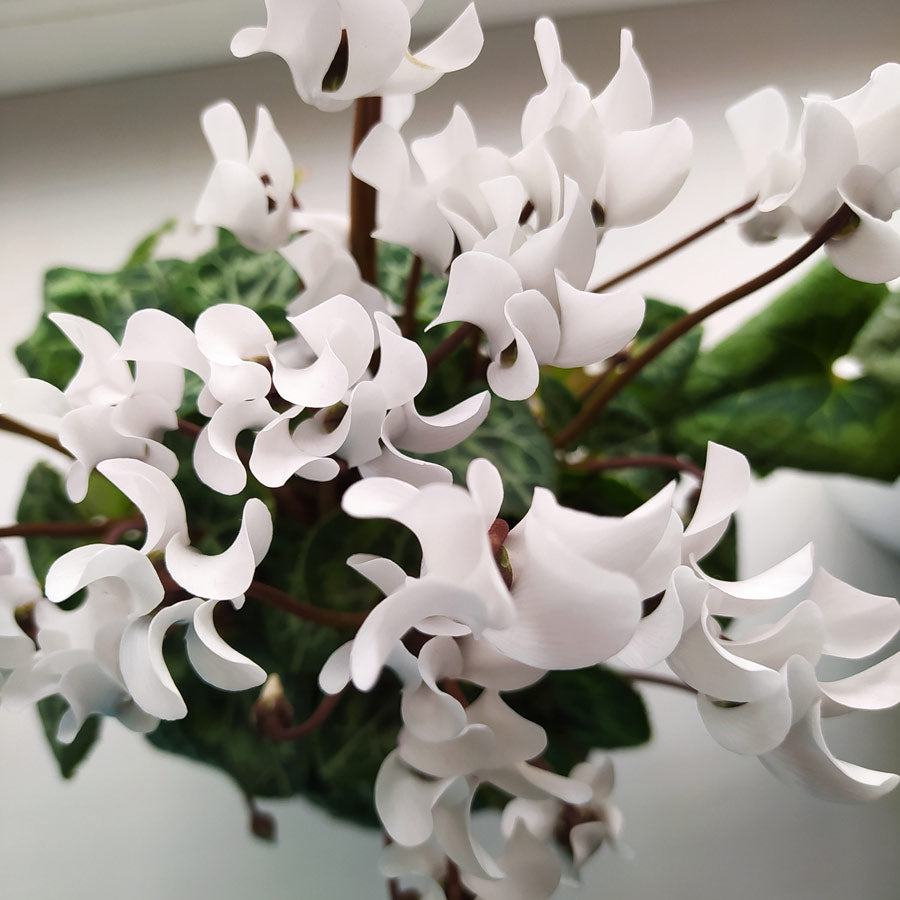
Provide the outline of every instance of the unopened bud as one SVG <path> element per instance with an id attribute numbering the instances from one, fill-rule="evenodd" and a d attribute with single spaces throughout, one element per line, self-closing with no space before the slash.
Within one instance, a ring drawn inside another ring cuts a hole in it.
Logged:
<path id="1" fill-rule="evenodd" d="M 282 682 L 278 674 L 273 673 L 269 676 L 252 708 L 252 719 L 254 727 L 259 733 L 264 735 L 280 731 L 290 726 L 293 720 L 294 714 L 293 708 L 285 695 Z"/>

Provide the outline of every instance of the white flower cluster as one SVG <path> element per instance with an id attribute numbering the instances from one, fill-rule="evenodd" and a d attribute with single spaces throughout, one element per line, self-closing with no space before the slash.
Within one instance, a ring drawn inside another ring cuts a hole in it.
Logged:
<path id="1" fill-rule="evenodd" d="M 391 317 L 396 311 L 341 245 L 347 228 L 342 218 L 300 211 L 291 155 L 262 106 L 252 146 L 235 106 L 223 101 L 204 112 L 202 125 L 216 162 L 195 214 L 199 222 L 228 227 L 252 250 L 279 249 L 301 278 L 302 290 L 285 311 L 294 336 L 279 342 L 259 314 L 240 304 L 211 305 L 191 327 L 159 309 L 132 314 L 120 343 L 100 325 L 69 313 L 50 316 L 82 355 L 81 367 L 64 391 L 36 379 L 23 381 L 3 411 L 44 415 L 73 461 L 66 480 L 70 498 L 82 501 L 96 469 L 140 511 L 145 537 L 141 549 L 103 541 L 65 553 L 49 568 L 44 594 L 14 576 L 8 553 L 0 546 L 0 700 L 18 706 L 58 693 L 68 704 L 58 738 L 71 741 L 88 715 L 112 715 L 139 732 L 188 712 L 161 652 L 168 628 L 185 624 L 188 658 L 200 677 L 226 691 L 262 685 L 264 670 L 226 644 L 215 628 L 216 608 L 240 610 L 273 539 L 273 517 L 263 500 L 246 501 L 237 535 L 225 551 L 210 557 L 192 546 L 175 453 L 163 441 L 178 428 L 194 433 L 193 464 L 198 479 L 218 494 L 239 495 L 251 473 L 262 486 L 279 490 L 294 477 L 324 483 L 344 472 L 342 508 L 352 518 L 393 520 L 412 531 L 422 548 L 422 568 L 412 575 L 392 560 L 358 553 L 346 561 L 386 595 L 320 672 L 322 691 L 372 690 L 387 666 L 401 679 L 402 730 L 375 783 L 376 808 L 391 839 L 381 863 L 387 877 L 415 877 L 428 900 L 445 896 L 439 882 L 449 857 L 467 888 L 485 900 L 546 900 L 565 874 L 555 843 L 566 845 L 575 870 L 621 831 L 610 761 L 595 754 L 564 777 L 541 761 L 548 734 L 508 706 L 502 694 L 530 686 L 552 671 L 604 665 L 641 669 L 665 663 L 697 693 L 701 716 L 714 739 L 827 798 L 869 800 L 895 787 L 899 777 L 835 759 L 824 741 L 821 718 L 900 702 L 900 654 L 838 681 L 823 681 L 815 668 L 824 657 L 860 659 L 878 651 L 900 628 L 897 602 L 857 591 L 814 565 L 810 547 L 756 577 L 730 583 L 707 576 L 699 563 L 721 539 L 749 484 L 749 464 L 739 453 L 711 443 L 697 508 L 686 526 L 676 509 L 674 483 L 625 517 L 599 516 L 562 507 L 548 489 L 536 488 L 528 513 L 511 529 L 500 517 L 503 475 L 485 458 L 472 461 L 463 488 L 444 467 L 417 457 L 457 446 L 486 419 L 491 395 L 486 390 L 428 417 L 415 407 L 429 374 L 426 356 Z M 529 100 L 521 120 L 521 149 L 511 156 L 478 144 L 472 122 L 458 106 L 444 131 L 406 144 L 399 117 L 374 125 L 353 159 L 353 173 L 379 191 L 377 238 L 401 244 L 450 279 L 441 310 L 432 323 L 470 322 L 487 338 L 487 383 L 499 397 L 524 401 L 537 391 L 541 366 L 584 367 L 625 349 L 641 326 L 645 301 L 632 288 L 600 295 L 587 290 L 598 244 L 606 230 L 643 222 L 669 204 L 687 176 L 693 138 L 682 119 L 654 125 L 648 78 L 624 30 L 618 72 L 597 97 L 565 66 L 554 24 L 542 18 L 534 33 L 547 88 Z M 888 221 L 900 204 L 900 66 L 883 66 L 862 90 L 839 100 L 807 100 L 797 148 L 788 150 L 786 103 L 774 89 L 766 89 L 728 111 L 759 201 L 746 229 L 757 236 L 816 230 L 846 202 L 857 218 L 825 248 L 840 269 L 868 281 L 900 275 L 900 239 Z M 323 110 L 341 110 L 360 97 L 396 95 L 395 109 L 412 109 L 408 97 L 476 58 L 483 39 L 473 5 L 419 55 L 409 53 L 410 23 L 422 0 L 267 0 L 268 26 L 241 31 L 232 42 L 236 55 L 273 51 L 288 61 L 299 96 Z M 502 819 L 507 849 L 496 859 L 472 836 L 471 804 L 484 784 L 511 796 Z M 178 421 L 187 371 L 198 379 L 200 426 Z M 85 599 L 70 612 L 57 605 L 83 590 Z"/>
<path id="2" fill-rule="evenodd" d="M 648 78 L 632 47 L 631 34 L 623 30 L 619 70 L 605 90 L 595 98 L 562 61 L 558 37 L 552 21 L 541 19 L 534 34 L 548 87 L 529 101 L 522 117 L 522 150 L 510 157 L 494 148 L 479 146 L 470 119 L 460 106 L 443 132 L 413 141 L 409 150 L 397 129 L 384 121 L 375 126 L 354 156 L 353 174 L 379 189 L 380 222 L 376 237 L 408 246 L 438 272 L 450 267 L 450 286 L 441 312 L 431 325 L 459 320 L 477 325 L 487 337 L 491 362 L 487 375 L 492 391 L 508 399 L 526 399 L 536 390 L 540 365 L 583 366 L 603 360 L 621 349 L 636 333 L 643 315 L 643 299 L 631 289 L 595 296 L 586 290 L 594 264 L 597 241 L 606 229 L 636 224 L 660 212 L 678 192 L 688 172 L 692 147 L 691 132 L 681 119 L 651 127 L 652 102 Z M 422 179 L 413 180 L 410 155 L 415 159 Z M 462 253 L 453 261 L 454 247 Z"/>
<path id="3" fill-rule="evenodd" d="M 403 726 L 396 751 L 385 760 L 375 789 L 379 813 L 392 840 L 409 852 L 390 851 L 390 871 L 397 873 L 402 858 L 418 874 L 435 846 L 458 865 L 466 884 L 485 898 L 550 897 L 560 878 L 559 862 L 549 849 L 524 851 L 521 846 L 553 835 L 544 828 L 531 829 L 528 803 L 581 805 L 593 799 L 586 786 L 547 772 L 533 763 L 547 744 L 544 730 L 511 712 L 499 693 L 526 687 L 551 670 L 573 669 L 603 663 L 642 668 L 664 661 L 699 693 L 700 711 L 713 736 L 729 749 L 760 756 L 768 767 L 800 780 L 813 791 L 836 799 L 867 800 L 891 790 L 899 778 L 836 760 L 823 742 L 819 717 L 858 708 L 883 708 L 900 702 L 900 654 L 842 681 L 819 683 L 813 669 L 823 654 L 855 658 L 873 653 L 900 628 L 900 612 L 895 601 L 863 594 L 813 566 L 809 547 L 764 574 L 732 584 L 707 577 L 698 564 L 722 536 L 749 483 L 749 465 L 739 453 L 711 443 L 698 507 L 686 529 L 673 507 L 674 483 L 625 518 L 601 517 L 560 507 L 548 491 L 537 489 L 529 512 L 511 532 L 497 518 L 503 492 L 499 472 L 484 459 L 471 463 L 466 488 L 437 484 L 419 488 L 391 479 L 369 478 L 350 487 L 343 498 L 345 512 L 359 518 L 391 518 L 413 531 L 423 549 L 421 574 L 412 577 L 390 560 L 360 555 L 348 561 L 386 594 L 351 641 L 334 653 L 319 680 L 324 691 L 335 693 L 351 681 L 360 690 L 370 690 L 387 664 L 403 681 Z M 511 859 L 527 858 L 534 878 L 526 895 L 515 869 L 489 857 L 471 835 L 467 816 L 476 790 L 488 782 L 515 796 L 507 822 L 521 819 L 522 827 L 509 828 Z M 737 639 L 726 638 L 713 615 L 740 616 L 763 611 L 810 583 L 809 596 L 776 624 Z M 483 689 L 467 707 L 446 686 L 448 678 Z M 642 601 L 661 594 L 659 605 L 646 615 Z"/>
<path id="4" fill-rule="evenodd" d="M 744 226 L 747 233 L 758 240 L 771 239 L 783 233 L 812 233 L 846 202 L 859 221 L 827 242 L 824 249 L 836 267 L 853 279 L 878 283 L 900 277 L 900 236 L 889 220 L 900 207 L 900 65 L 892 63 L 876 68 L 867 84 L 848 96 L 833 100 L 817 96 L 805 98 L 796 140 L 790 140 L 790 114 L 787 101 L 777 89 L 768 86 L 729 108 L 726 115 L 739 147 L 748 175 L 750 190 L 758 195 L 757 206 Z"/>

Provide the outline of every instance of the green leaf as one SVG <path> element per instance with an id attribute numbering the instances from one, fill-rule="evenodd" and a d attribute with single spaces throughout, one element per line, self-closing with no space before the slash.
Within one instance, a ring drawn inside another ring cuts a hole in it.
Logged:
<path id="1" fill-rule="evenodd" d="M 704 401 L 773 383 L 811 376 L 829 381 L 833 361 L 848 352 L 856 335 L 888 295 L 886 287 L 853 281 L 836 270 L 828 263 L 822 263 L 734 333 L 703 354 L 693 368 L 686 385 L 687 402 Z"/>
<path id="2" fill-rule="evenodd" d="M 706 351 L 699 350 L 699 333 L 683 336 L 643 370 L 615 399 L 578 441 L 598 455 L 624 456 L 654 453 L 685 455 L 701 465 L 710 439 L 745 453 L 756 471 L 765 474 L 779 467 L 846 473 L 891 480 L 900 475 L 900 392 L 889 374 L 895 364 L 897 344 L 896 325 L 885 286 L 855 283 L 824 262 L 722 342 Z M 677 308 L 651 301 L 637 345 L 644 345 L 682 313 Z M 847 353 L 865 355 L 870 372 L 855 381 L 845 381 L 832 374 L 833 361 Z M 639 491 L 651 487 L 645 476 L 635 471 L 622 475 Z"/>
<path id="3" fill-rule="evenodd" d="M 60 721 L 68 708 L 68 704 L 60 695 L 53 695 L 38 701 L 37 706 L 41 721 L 51 750 L 58 763 L 60 772 L 63 778 L 70 779 L 92 749 L 100 734 L 100 718 L 92 715 L 85 721 L 72 742 L 68 744 L 58 741 L 56 737 Z"/>
<path id="4" fill-rule="evenodd" d="M 550 673 L 534 686 L 515 693 L 505 694 L 504 698 L 517 712 L 545 728 L 550 739 L 544 757 L 555 771 L 565 774 L 578 762 L 583 760 L 591 749 L 615 749 L 640 745 L 650 739 L 650 724 L 642 697 L 627 681 L 608 669 L 598 666 L 583 669 Z"/>
<path id="5" fill-rule="evenodd" d="M 351 689 L 322 726 L 300 742 L 276 742 L 259 736 L 251 726 L 251 711 L 257 692 L 227 694 L 209 687 L 192 673 L 181 640 L 169 639 L 166 646 L 167 662 L 188 706 L 188 717 L 177 722 L 165 722 L 147 738 L 157 747 L 214 766 L 230 775 L 246 794 L 263 797 L 285 797 L 301 794 L 333 813 L 374 827 L 377 823 L 373 802 L 373 782 L 382 760 L 394 746 L 401 722 L 397 686 L 390 673 L 371 693 L 359 694 Z M 351 519 L 338 510 L 309 528 L 285 532 L 279 523 L 279 539 L 257 572 L 258 580 L 277 586 L 314 605 L 341 610 L 362 610 L 372 608 L 383 595 L 343 561 L 354 552 L 370 552 L 391 557 L 412 572 L 417 570 L 421 554 L 412 532 L 392 523 Z M 250 600 L 239 613 L 225 608 L 223 618 L 216 623 L 223 638 L 270 673 L 278 673 L 299 723 L 311 714 L 322 698 L 317 685 L 318 674 L 329 655 L 351 636 L 347 632 L 317 625 Z"/>
<path id="6" fill-rule="evenodd" d="M 866 375 L 888 387 L 900 392 L 900 293 L 893 293 L 886 298 L 859 332 L 849 351 L 849 355 L 861 363 Z"/>
<path id="7" fill-rule="evenodd" d="M 74 504 L 68 498 L 62 477 L 58 471 L 45 463 L 38 463 L 28 475 L 16 514 L 16 520 L 21 523 L 66 522 L 89 522 L 99 519 L 117 519 L 132 515 L 133 508 L 127 498 L 97 472 L 91 474 L 86 498 L 79 504 Z M 82 537 L 30 537 L 26 539 L 26 547 L 35 576 L 42 585 L 53 562 L 65 553 L 77 547 L 97 542 L 99 537 L 94 535 Z M 77 601 L 66 601 L 66 605 L 77 605 Z"/>
<path id="8" fill-rule="evenodd" d="M 124 268 L 135 268 L 145 264 L 151 260 L 160 240 L 164 235 L 173 231 L 177 223 L 175 219 L 170 218 L 156 230 L 144 238 L 136 245 L 125 264 Z"/>
<path id="9" fill-rule="evenodd" d="M 534 487 L 541 486 L 555 490 L 557 475 L 557 464 L 550 441 L 524 402 L 509 401 L 493 396 L 489 413 L 484 423 L 469 438 L 450 450 L 427 456 L 429 460 L 443 464 L 450 469 L 457 483 L 464 484 L 467 467 L 472 460 L 479 457 L 487 458 L 496 465 L 502 476 L 504 484 L 504 500 L 500 515 L 510 521 L 521 519 L 530 507 Z"/>
<path id="10" fill-rule="evenodd" d="M 103 326 L 117 339 L 121 338 L 129 315 L 140 309 L 153 308 L 170 313 L 191 327 L 203 310 L 217 303 L 238 303 L 254 310 L 267 322 L 277 341 L 293 333 L 284 315 L 286 305 L 297 294 L 298 282 L 296 273 L 278 253 L 257 254 L 243 247 L 228 232 L 220 231 L 218 245 L 191 262 L 179 260 L 154 260 L 149 257 L 157 232 L 145 239 L 122 270 L 111 273 L 95 273 L 69 268 L 51 269 L 44 278 L 44 313 L 59 311 L 80 315 Z M 43 379 L 63 389 L 71 379 L 80 364 L 81 355 L 49 320 L 42 318 L 32 335 L 16 348 L 16 355 L 30 377 Z"/>

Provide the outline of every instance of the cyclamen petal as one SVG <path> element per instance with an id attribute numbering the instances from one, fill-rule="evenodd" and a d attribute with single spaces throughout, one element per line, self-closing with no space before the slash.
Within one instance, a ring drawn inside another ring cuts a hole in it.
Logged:
<path id="1" fill-rule="evenodd" d="M 750 467 L 745 457 L 736 451 L 710 441 L 708 445 L 703 487 L 692 518 L 684 532 L 682 560 L 687 563 L 692 555 L 700 560 L 712 549 L 725 532 L 731 516 L 745 497 L 750 487 Z"/>
<path id="2" fill-rule="evenodd" d="M 383 91 L 388 94 L 403 93 L 417 93 L 430 87 L 445 73 L 457 71 L 472 64 L 478 56 L 483 46 L 483 35 L 474 3 L 470 3 L 453 23 L 441 34 L 427 46 L 414 54 L 406 54 L 384 86 Z"/>
<path id="3" fill-rule="evenodd" d="M 667 123 L 634 131 L 627 131 L 609 136 L 599 197 L 605 215 L 604 227 L 625 227 L 645 221 L 663 210 L 679 192 L 689 173 L 693 151 L 693 139 L 688 124 L 677 118 Z"/>
<path id="4" fill-rule="evenodd" d="M 266 673 L 261 667 L 229 646 L 219 635 L 214 626 L 213 617 L 218 600 L 208 600 L 194 610 L 192 624 L 186 639 L 188 657 L 197 674 L 208 683 L 222 690 L 239 691 L 259 686 L 266 681 Z"/>
<path id="5" fill-rule="evenodd" d="M 189 593 L 215 600 L 231 599 L 245 593 L 251 582 L 256 568 L 268 550 L 272 537 L 272 522 L 270 514 L 261 500 L 252 497 L 244 506 L 240 531 L 230 547 L 218 555 L 207 556 L 190 547 L 186 534 L 177 534 L 168 543 L 165 553 L 166 566 L 173 579 Z"/>
<path id="6" fill-rule="evenodd" d="M 455 799 L 466 792 L 464 780 L 457 778 L 436 780 L 424 778 L 411 770 L 400 760 L 399 751 L 395 750 L 386 757 L 379 770 L 375 783 L 375 803 L 379 818 L 390 837 L 401 846 L 414 847 L 428 840 L 434 832 L 434 806 L 442 801 Z"/>
<path id="7" fill-rule="evenodd" d="M 826 746 L 821 726 L 821 703 L 816 703 L 800 721 L 794 725 L 783 743 L 775 750 L 760 757 L 763 764 L 775 774 L 789 781 L 798 783 L 811 793 L 825 799 L 849 802 L 868 802 L 884 795 L 897 786 L 900 776 L 869 769 L 835 758 Z"/>
<path id="8" fill-rule="evenodd" d="M 522 822 L 518 822 L 515 826 L 504 852 L 498 862 L 506 877 L 499 880 L 488 880 L 473 874 L 467 869 L 462 876 L 463 882 L 483 900 L 547 900 L 553 895 L 561 879 L 561 865 L 559 859 L 545 843 L 537 839 Z"/>
<path id="9" fill-rule="evenodd" d="M 227 402 L 217 409 L 194 443 L 193 457 L 194 469 L 202 482 L 217 492 L 227 495 L 238 494 L 246 486 L 246 471 L 236 449 L 237 438 L 242 430 L 269 425 L 277 417 L 266 399 Z"/>
<path id="10" fill-rule="evenodd" d="M 625 290 L 602 294 L 578 290 L 570 285 L 557 273 L 557 294 L 560 310 L 560 342 L 552 361 L 554 365 L 564 367 L 582 366 L 605 359 L 624 348 L 635 336 L 643 321 L 645 306 L 643 298 L 634 290 Z"/>
<path id="11" fill-rule="evenodd" d="M 152 564 L 142 552 L 128 546 L 101 544 L 75 548 L 57 559 L 49 569 L 45 581 L 46 596 L 51 602 L 60 603 L 81 589 L 93 583 L 106 579 L 115 579 L 124 592 L 131 612 L 138 615 L 146 614 L 158 606 L 164 598 L 164 589 Z"/>
<path id="12" fill-rule="evenodd" d="M 698 707 L 705 726 L 715 740 L 726 749 L 739 753 L 758 756 L 773 750 L 782 744 L 790 729 L 792 708 L 786 681 L 784 681 L 771 694 L 759 700 L 741 703 L 735 706 L 725 704 L 704 694 L 698 695 Z"/>
<path id="13" fill-rule="evenodd" d="M 145 540 L 140 553 L 147 554 L 163 549 L 174 536 L 187 534 L 187 525 L 184 504 L 180 494 L 171 479 L 154 467 L 142 461 L 133 459 L 109 459 L 98 464 L 98 470 L 136 505 L 144 519 L 146 527 Z"/>
<path id="14" fill-rule="evenodd" d="M 66 396 L 72 404 L 115 404 L 132 393 L 133 380 L 127 363 L 116 358 L 119 350 L 118 342 L 104 328 L 82 317 L 60 312 L 53 312 L 47 316 L 63 333 L 83 356 L 79 368 L 65 389 Z"/>
<path id="15" fill-rule="evenodd" d="M 171 364 L 192 371 L 205 381 L 209 380 L 210 364 L 199 348 L 195 333 L 175 317 L 156 309 L 144 309 L 133 313 L 126 324 L 119 357 L 124 360 L 146 361 Z"/>
<path id="16" fill-rule="evenodd" d="M 187 714 L 187 708 L 169 672 L 162 654 L 162 644 L 168 628 L 177 623 L 189 623 L 196 609 L 204 602 L 200 599 L 191 598 L 162 609 L 159 613 L 138 618 L 131 622 L 122 635 L 120 651 L 120 665 L 126 687 L 136 703 L 147 713 L 161 719 L 172 720 L 182 718 Z"/>
<path id="17" fill-rule="evenodd" d="M 72 743 L 86 719 L 95 714 L 115 716 L 131 730 L 143 733 L 151 732 L 159 724 L 159 719 L 143 710 L 134 703 L 118 680 L 92 661 L 70 667 L 61 677 L 56 690 L 70 706 L 61 717 L 56 737 L 61 743 Z"/>
<path id="18" fill-rule="evenodd" d="M 381 602 L 366 618 L 355 638 L 351 655 L 351 672 L 354 684 L 365 692 L 374 686 L 392 648 L 408 630 L 430 616 L 446 616 L 465 625 L 477 635 L 483 629 L 487 611 L 484 604 L 476 594 L 435 578 L 427 578 L 408 583 Z"/>
<path id="19" fill-rule="evenodd" d="M 854 709 L 886 709 L 900 703 L 900 653 L 896 653 L 886 659 L 856 674 L 839 680 L 819 683 L 819 688 L 824 696 L 822 709 L 824 715 L 836 715 Z"/>
<path id="20" fill-rule="evenodd" d="M 335 460 L 304 452 L 300 449 L 290 433 L 290 420 L 303 410 L 299 407 L 295 407 L 275 418 L 259 431 L 255 439 L 249 463 L 250 470 L 260 483 L 268 487 L 281 487 L 295 474 L 310 481 L 328 481 L 336 477 L 341 468 Z"/>

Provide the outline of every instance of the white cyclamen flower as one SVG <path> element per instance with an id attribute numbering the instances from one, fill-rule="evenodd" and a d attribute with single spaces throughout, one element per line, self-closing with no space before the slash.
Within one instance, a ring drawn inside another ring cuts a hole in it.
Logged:
<path id="1" fill-rule="evenodd" d="M 466 8 L 459 18 L 429 45 L 414 55 L 410 51 L 411 18 L 420 7 L 422 0 L 266 0 L 267 26 L 246 28 L 236 34 L 230 47 L 235 56 L 242 57 L 264 51 L 275 53 L 288 62 L 297 92 L 303 100 L 325 111 L 341 111 L 357 99 L 366 96 L 416 93 L 431 86 L 444 74 L 470 65 L 480 52 L 483 39 L 474 4 Z"/>
<path id="2" fill-rule="evenodd" d="M 791 146 L 789 135 L 790 116 L 786 100 L 775 88 L 765 88 L 729 108 L 726 115 L 740 150 L 758 203 L 744 227 L 751 237 L 765 238 L 792 231 L 814 232 L 845 203 L 856 217 L 849 227 L 825 243 L 825 251 L 836 267 L 853 279 L 878 283 L 900 276 L 900 233 L 889 223 L 900 202 L 900 64 L 892 63 L 876 68 L 867 84 L 852 94 L 835 100 L 806 98 L 796 142 Z"/>
<path id="3" fill-rule="evenodd" d="M 103 327 L 79 316 L 57 312 L 48 316 L 82 354 L 81 365 L 63 392 L 37 379 L 25 379 L 16 383 L 15 390 L 3 404 L 4 412 L 23 415 L 36 414 L 43 416 L 74 459 L 66 478 L 67 493 L 74 502 L 80 502 L 86 496 L 89 474 L 104 459 L 127 457 L 145 460 L 170 476 L 175 475 L 179 463 L 175 454 L 161 442 L 164 433 L 177 427 L 176 411 L 182 400 L 184 377 L 179 367 L 164 359 L 139 361 L 134 377 L 116 341 Z"/>
<path id="4" fill-rule="evenodd" d="M 239 113 L 231 102 L 222 101 L 204 110 L 201 121 L 204 134 L 216 160 L 215 165 L 194 214 L 195 222 L 227 228 L 248 248 L 260 252 L 279 248 L 287 243 L 291 234 L 298 226 L 294 219 L 299 206 L 294 195 L 295 170 L 289 150 L 277 130 L 267 109 L 263 106 L 257 107 L 257 123 L 252 148 L 248 144 L 247 134 Z"/>
<path id="5" fill-rule="evenodd" d="M 541 365 L 576 367 L 598 362 L 621 350 L 636 334 L 644 315 L 644 299 L 630 288 L 600 295 L 585 290 L 594 263 L 594 228 L 587 205 L 574 182 L 567 179 L 564 213 L 554 224 L 522 240 L 518 245 L 500 244 L 501 230 L 454 260 L 442 309 L 430 326 L 453 321 L 466 321 L 478 326 L 487 336 L 491 361 L 486 374 L 492 391 L 512 401 L 529 398 L 537 389 Z"/>
<path id="6" fill-rule="evenodd" d="M 522 118 L 522 151 L 512 158 L 513 169 L 520 178 L 543 226 L 557 219 L 562 208 L 565 178 L 573 179 L 593 209 L 597 224 L 605 228 L 634 225 L 656 215 L 675 197 L 688 174 L 692 152 L 692 136 L 686 123 L 679 118 L 651 127 L 652 101 L 648 76 L 634 50 L 630 31 L 622 30 L 619 69 L 604 91 L 592 99 L 588 88 L 578 81 L 562 59 L 558 33 L 551 20 L 542 18 L 535 25 L 535 41 L 548 87 L 529 101 Z"/>
<path id="7" fill-rule="evenodd" d="M 666 661 L 675 673 L 698 691 L 701 716 L 714 738 L 730 750 L 760 757 L 770 769 L 804 785 L 810 791 L 832 799 L 869 800 L 891 790 L 898 780 L 895 775 L 867 770 L 835 758 L 825 745 L 820 718 L 857 709 L 882 709 L 900 703 L 900 653 L 845 679 L 829 682 L 819 681 L 814 670 L 824 655 L 858 660 L 879 650 L 900 628 L 900 609 L 893 598 L 879 597 L 859 591 L 814 566 L 811 545 L 761 574 L 732 583 L 707 576 L 696 562 L 718 539 L 749 484 L 749 465 L 741 455 L 711 443 L 701 497 L 693 520 L 684 533 L 683 546 L 686 565 L 674 569 L 665 600 L 677 599 L 683 614 L 684 633 Z M 806 595 L 785 614 L 772 623 L 748 625 L 746 619 L 765 615 L 804 588 Z M 716 616 L 735 619 L 725 635 Z"/>

